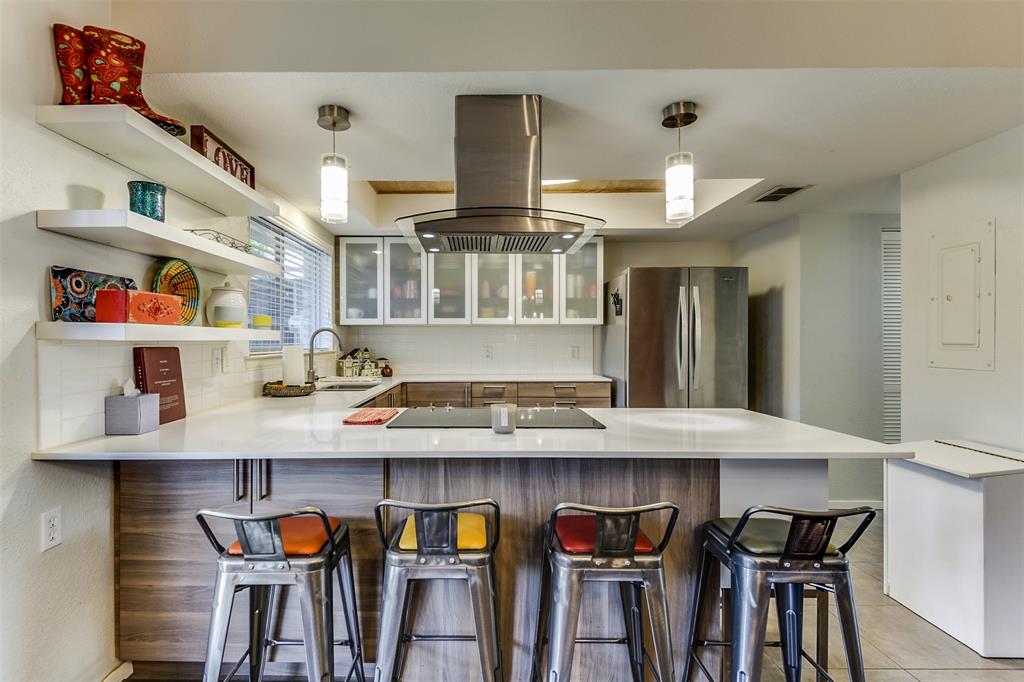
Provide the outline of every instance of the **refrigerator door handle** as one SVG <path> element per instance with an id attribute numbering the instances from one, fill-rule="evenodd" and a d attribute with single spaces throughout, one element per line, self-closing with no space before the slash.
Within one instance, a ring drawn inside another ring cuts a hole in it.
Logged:
<path id="1" fill-rule="evenodd" d="M 702 322 L 700 294 L 700 288 L 697 286 L 693 286 L 693 303 L 692 307 L 693 323 L 693 359 L 692 378 L 691 385 L 694 390 L 699 387 L 702 350 Z"/>
<path id="2" fill-rule="evenodd" d="M 687 313 L 687 297 L 686 286 L 679 287 L 678 306 L 678 342 L 676 350 L 676 366 L 678 387 L 680 391 L 686 390 L 686 350 L 688 346 L 687 338 L 689 329 Z"/>

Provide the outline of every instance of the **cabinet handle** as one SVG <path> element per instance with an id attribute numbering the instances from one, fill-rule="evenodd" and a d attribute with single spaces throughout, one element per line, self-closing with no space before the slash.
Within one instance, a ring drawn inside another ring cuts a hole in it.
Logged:
<path id="1" fill-rule="evenodd" d="M 565 384 L 561 385 L 555 384 L 553 389 L 560 390 L 558 389 L 572 390 L 576 390 L 577 386 L 574 384 L 568 385 L 570 384 Z"/>
<path id="2" fill-rule="evenodd" d="M 265 459 L 258 459 L 256 462 L 256 501 L 262 501 L 267 497 L 269 488 L 268 483 L 268 466 Z"/>
<path id="3" fill-rule="evenodd" d="M 564 405 L 571 406 L 575 406 L 578 402 L 575 400 L 555 400 L 553 403 L 554 406 Z"/>
<path id="4" fill-rule="evenodd" d="M 470 384 L 466 384 L 464 387 L 464 406 L 469 407 L 470 405 Z"/>
<path id="5" fill-rule="evenodd" d="M 497 404 L 502 404 L 505 402 L 502 400 L 484 400 L 483 403 L 484 406 L 492 405 Z"/>
<path id="6" fill-rule="evenodd" d="M 240 482 L 240 476 L 242 468 L 241 460 L 235 459 L 233 463 L 232 492 L 233 501 L 240 501 L 244 496 L 244 481 Z"/>
<path id="7" fill-rule="evenodd" d="M 505 391 L 506 387 L 504 384 L 502 385 L 484 385 L 483 388 L 484 391 L 495 390 Z"/>

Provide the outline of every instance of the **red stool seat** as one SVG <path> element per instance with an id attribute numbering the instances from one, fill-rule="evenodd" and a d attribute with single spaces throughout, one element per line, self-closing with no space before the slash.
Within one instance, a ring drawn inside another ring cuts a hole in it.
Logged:
<path id="1" fill-rule="evenodd" d="M 323 522 L 321 517 L 313 515 L 304 515 L 282 518 L 279 520 L 285 555 L 300 555 L 309 556 L 319 553 L 328 541 Z M 239 556 L 243 554 L 240 543 L 236 540 L 228 549 L 228 555 Z M 328 520 L 331 526 L 332 532 L 336 532 L 341 524 L 341 518 L 328 516 Z"/>
<path id="2" fill-rule="evenodd" d="M 585 515 L 571 515 L 559 516 L 555 523 L 555 533 L 564 550 L 569 553 L 576 554 L 590 554 L 594 552 L 596 525 L 596 516 L 591 514 Z M 648 554 L 654 552 L 654 545 L 642 531 L 638 530 L 634 550 L 636 554 Z"/>

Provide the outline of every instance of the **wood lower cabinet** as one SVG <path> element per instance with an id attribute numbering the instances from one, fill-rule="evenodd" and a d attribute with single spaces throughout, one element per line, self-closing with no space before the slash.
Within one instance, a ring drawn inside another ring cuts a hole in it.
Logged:
<path id="1" fill-rule="evenodd" d="M 346 520 L 352 537 L 362 633 L 369 660 L 373 659 L 378 618 L 380 551 L 373 520 L 373 505 L 385 495 L 383 460 L 246 460 L 226 461 L 121 462 L 116 466 L 116 542 L 115 589 L 117 613 L 117 656 L 123 660 L 169 664 L 199 663 L 204 661 L 217 556 L 195 520 L 197 509 L 233 505 L 241 514 L 272 507 L 276 509 L 314 505 Z M 247 598 L 244 591 L 237 594 L 225 660 L 234 663 L 247 647 Z M 284 637 L 300 637 L 297 604 L 286 595 L 278 624 Z M 272 660 L 279 673 L 292 674 L 303 659 L 300 647 L 281 647 Z M 213 522 L 211 526 L 225 545 L 236 537 L 231 522 Z M 338 670 L 345 670 L 350 662 L 346 650 L 336 648 Z M 340 600 L 336 604 L 339 639 L 344 631 Z"/>
<path id="2" fill-rule="evenodd" d="M 378 396 L 372 401 L 364 404 L 379 407 L 390 408 L 395 407 L 404 407 L 406 403 L 405 396 L 405 384 L 401 384 Z"/>
<path id="3" fill-rule="evenodd" d="M 445 382 L 406 383 L 406 407 L 428 407 L 432 405 L 440 407 L 445 406 L 450 403 L 452 407 L 469 407 L 471 403 L 471 384 L 460 382 Z"/>
<path id="4" fill-rule="evenodd" d="M 561 399 L 584 398 L 606 398 L 610 400 L 611 392 L 611 382 L 521 382 L 517 385 L 520 397 L 537 398 L 557 398 Z"/>
<path id="5" fill-rule="evenodd" d="M 559 398 L 541 397 L 521 396 L 516 402 L 521 407 L 554 407 L 603 408 L 611 407 L 609 398 Z"/>

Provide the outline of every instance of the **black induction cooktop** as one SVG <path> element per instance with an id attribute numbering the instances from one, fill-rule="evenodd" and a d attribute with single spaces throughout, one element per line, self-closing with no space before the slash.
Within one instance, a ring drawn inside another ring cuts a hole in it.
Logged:
<path id="1" fill-rule="evenodd" d="M 417 407 L 406 409 L 389 423 L 386 428 L 491 428 L 491 408 L 482 408 Z M 571 408 L 535 408 L 517 408 L 516 428 L 583 429 L 605 429 L 604 425 L 582 410 Z"/>

